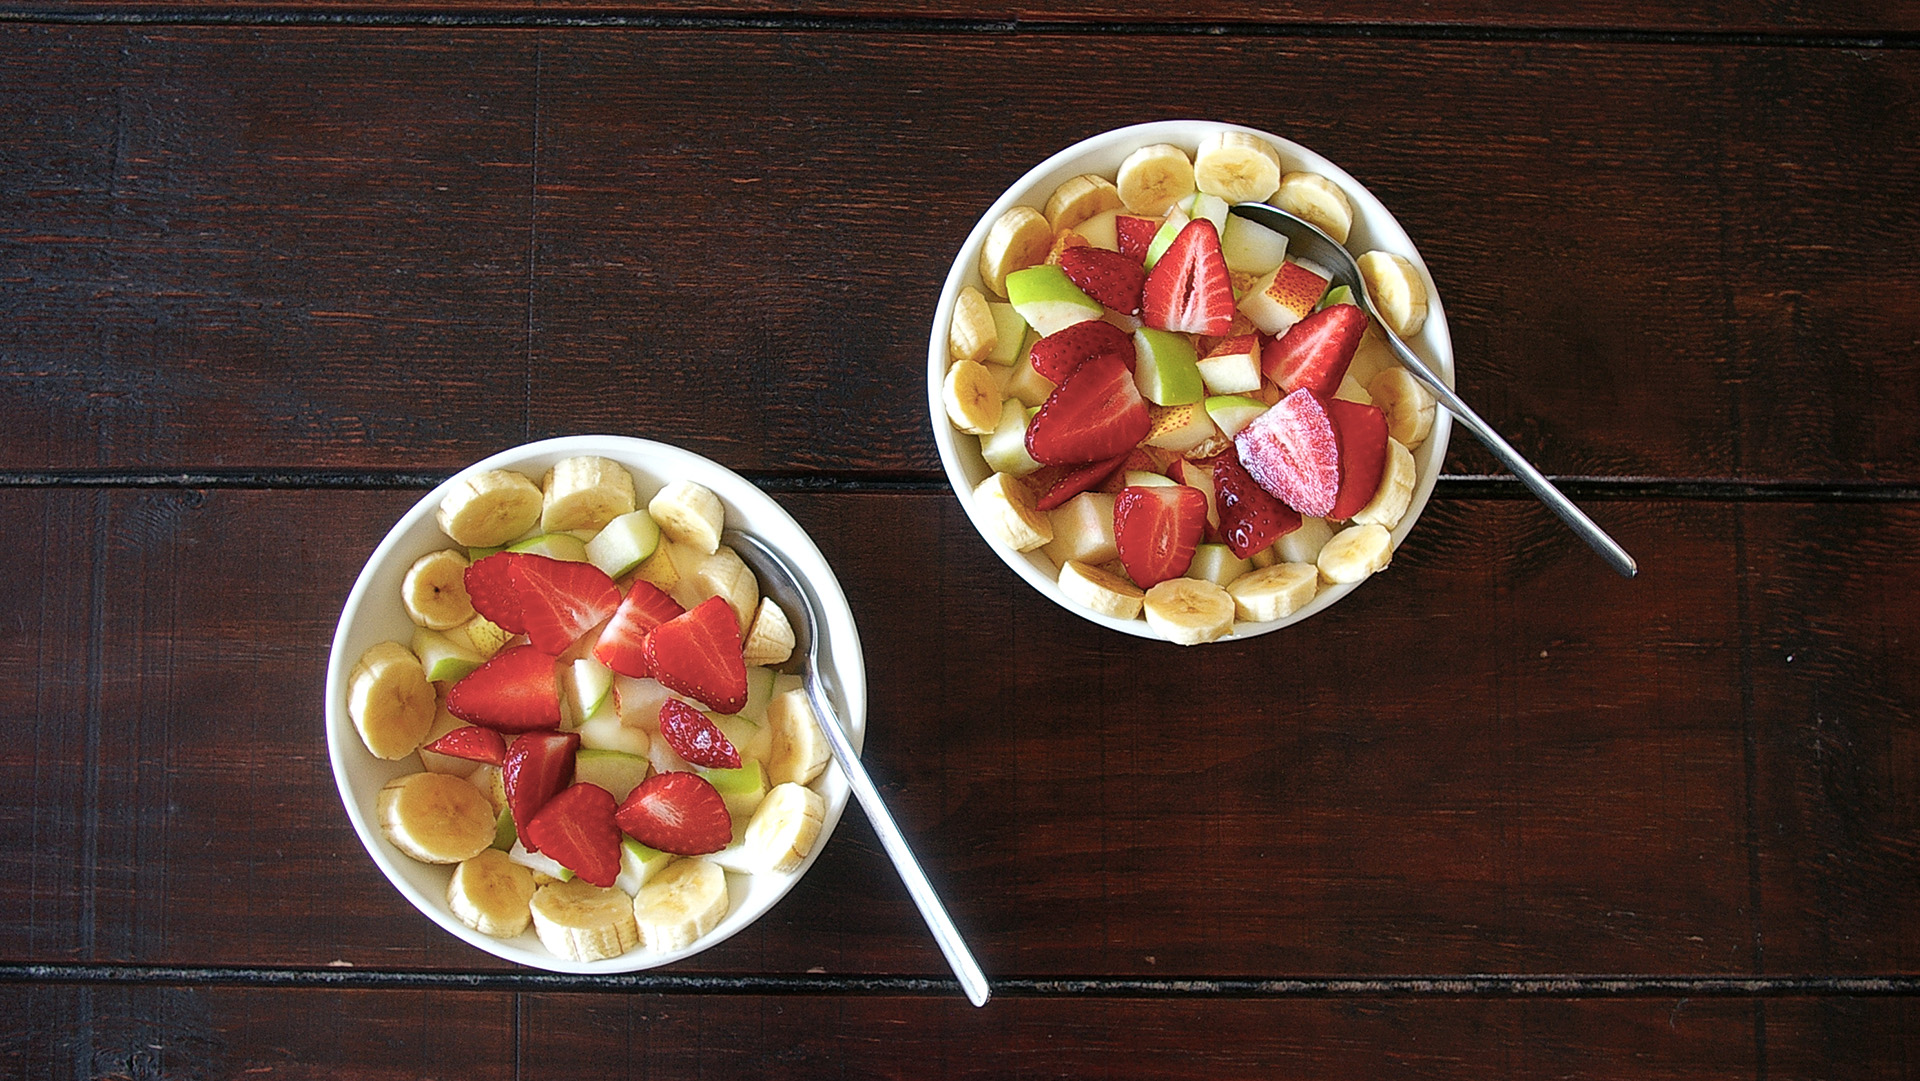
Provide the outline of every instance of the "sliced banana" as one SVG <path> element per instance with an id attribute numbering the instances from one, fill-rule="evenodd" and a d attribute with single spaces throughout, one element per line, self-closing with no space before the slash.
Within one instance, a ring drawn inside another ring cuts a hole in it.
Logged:
<path id="1" fill-rule="evenodd" d="M 1375 523 L 1350 526 L 1333 535 L 1321 549 L 1317 563 L 1320 575 L 1328 581 L 1336 584 L 1357 582 L 1388 566 L 1392 555 L 1391 534 L 1383 527 Z"/>
<path id="2" fill-rule="evenodd" d="M 675 861 L 650 877 L 634 896 L 630 906 L 630 918 L 636 922 L 640 943 L 651 951 L 670 951 L 685 948 L 718 925 L 728 912 L 729 900 L 724 871 L 716 864 L 701 858 L 686 858 Z"/>
<path id="3" fill-rule="evenodd" d="M 1401 367 L 1396 366 L 1378 373 L 1367 386 L 1374 405 L 1382 409 L 1386 418 L 1390 437 L 1408 448 L 1419 446 L 1429 436 L 1436 414 L 1436 399 L 1412 373 Z"/>
<path id="4" fill-rule="evenodd" d="M 812 850 L 822 827 L 825 811 L 824 800 L 819 794 L 801 784 L 788 782 L 774 785 L 761 800 L 743 834 L 743 847 L 755 873 L 767 871 L 785 873 L 796 869 Z"/>
<path id="5" fill-rule="evenodd" d="M 380 759 L 395 760 L 410 754 L 421 744 L 432 726 L 437 698 L 420 662 L 408 647 L 393 640 L 372 645 L 359 659 L 350 673 L 348 687 L 348 713 L 369 752 Z"/>
<path id="6" fill-rule="evenodd" d="M 443 532 L 458 544 L 475 547 L 494 547 L 506 544 L 526 533 L 538 523 L 542 504 L 541 489 L 522 474 L 508 470 L 491 470 L 465 478 L 455 484 L 443 498 L 435 517 Z"/>
<path id="7" fill-rule="evenodd" d="M 783 609 L 769 597 L 762 597 L 746 632 L 743 647 L 743 660 L 748 667 L 780 665 L 790 658 L 797 642 L 791 623 Z"/>
<path id="8" fill-rule="evenodd" d="M 1017 551 L 1027 551 L 1044 546 L 1053 539 L 1050 517 L 1037 509 L 1037 501 L 1027 486 L 1007 474 L 996 472 L 981 482 L 973 492 L 977 518 L 995 539 Z"/>
<path id="9" fill-rule="evenodd" d="M 1264 622 L 1286 617 L 1313 600 L 1318 588 L 1320 571 L 1313 563 L 1280 562 L 1243 574 L 1230 583 L 1227 588 L 1234 601 L 1238 618 L 1252 622 Z"/>
<path id="10" fill-rule="evenodd" d="M 745 633 L 755 615 L 760 599 L 757 579 L 735 550 L 720 544 L 709 554 L 702 555 L 691 549 L 679 550 L 690 557 L 679 570 L 678 580 L 667 592 L 684 608 L 689 610 L 711 597 L 722 597 L 734 611 L 741 631 Z"/>
<path id="11" fill-rule="evenodd" d="M 376 798 L 377 816 L 383 835 L 403 853 L 416 860 L 432 864 L 453 864 L 468 860 L 489 848 L 495 837 L 495 814 L 486 796 L 464 777 L 420 771 L 397 778 L 383 787 Z"/>
<path id="12" fill-rule="evenodd" d="M 647 504 L 648 511 L 668 539 L 695 549 L 706 555 L 717 551 L 724 526 L 724 507 L 717 494 L 697 483 L 685 480 L 676 480 L 663 487 Z"/>
<path id="13" fill-rule="evenodd" d="M 1369 294 L 1383 322 L 1396 334 L 1403 338 L 1417 334 L 1425 324 L 1428 308 L 1428 293 L 1419 272 L 1405 257 L 1383 251 L 1371 251 L 1359 256 L 1357 263 Z"/>
<path id="14" fill-rule="evenodd" d="M 958 361 L 984 361 L 998 346 L 998 325 L 985 297 L 977 288 L 969 285 L 962 288 L 955 303 L 949 330 L 949 346 L 951 359 Z"/>
<path id="15" fill-rule="evenodd" d="M 600 456 L 582 455 L 560 460 L 543 478 L 543 503 L 540 522 L 543 533 L 559 533 L 579 530 L 598 531 L 614 518 L 636 509 L 636 498 L 631 474 L 619 463 Z"/>
<path id="16" fill-rule="evenodd" d="M 1234 599 L 1224 588 L 1210 581 L 1181 577 L 1160 582 L 1147 590 L 1144 597 L 1143 610 L 1148 625 L 1168 641 L 1183 645 L 1199 644 L 1220 638 L 1231 630 L 1236 612 Z"/>
<path id="17" fill-rule="evenodd" d="M 774 785 L 790 782 L 806 785 L 820 775 L 831 758 L 831 748 L 803 688 L 790 688 L 776 693 L 767 707 L 767 727 L 771 736 L 771 745 L 765 765 L 768 783 Z"/>
<path id="18" fill-rule="evenodd" d="M 1006 298 L 1005 278 L 1009 273 L 1043 263 L 1053 245 L 1054 231 L 1040 212 L 1029 206 L 1021 205 L 1010 208 L 992 226 L 983 244 L 979 269 L 982 280 L 990 294 Z"/>
<path id="19" fill-rule="evenodd" d="M 1408 509 L 1417 477 L 1417 468 L 1410 449 L 1389 436 L 1388 459 L 1383 470 L 1382 478 L 1374 496 L 1350 521 L 1355 524 L 1381 526 L 1388 530 L 1395 528 Z"/>
<path id="20" fill-rule="evenodd" d="M 530 902 L 536 890 L 533 874 L 529 869 L 510 860 L 505 852 L 490 848 L 461 863 L 454 870 L 448 887 L 448 905 L 455 917 L 468 926 L 484 934 L 498 938 L 513 938 L 525 931 L 531 922 Z"/>
<path id="21" fill-rule="evenodd" d="M 415 624 L 434 630 L 447 630 L 460 626 L 474 617 L 474 611 L 465 586 L 464 574 L 470 562 L 464 553 L 454 549 L 444 549 L 423 555 L 411 565 L 403 580 L 401 591 L 404 607 Z"/>
<path id="22" fill-rule="evenodd" d="M 1049 224 L 1054 231 L 1070 229 L 1103 212 L 1119 208 L 1122 204 L 1122 198 L 1113 182 L 1094 174 L 1083 174 L 1069 179 L 1058 186 L 1047 202 L 1044 213 Z"/>
<path id="23" fill-rule="evenodd" d="M 1245 132 L 1227 130 L 1214 133 L 1201 141 L 1194 156 L 1195 183 L 1199 191 L 1221 198 L 1230 204 L 1264 201 L 1277 190 L 1282 175 L 1278 151 L 1263 139 Z"/>
<path id="24" fill-rule="evenodd" d="M 943 388 L 943 398 L 949 418 L 955 427 L 969 434 L 990 435 L 999 424 L 1003 401 L 1001 385 L 991 369 L 981 363 L 970 360 L 959 360 L 948 369 Z"/>
<path id="25" fill-rule="evenodd" d="M 1140 216 L 1159 217 L 1172 205 L 1195 190 L 1195 171 L 1192 161 L 1181 147 L 1164 143 L 1144 146 L 1131 153 L 1120 165 L 1116 178 L 1117 191 L 1127 210 Z"/>
<path id="26" fill-rule="evenodd" d="M 1315 173 L 1298 171 L 1284 174 L 1270 201 L 1274 205 L 1318 226 L 1338 243 L 1345 245 L 1353 223 L 1353 210 L 1347 195 L 1330 179 Z"/>
<path id="27" fill-rule="evenodd" d="M 1077 560 L 1068 560 L 1061 568 L 1057 580 L 1063 594 L 1070 600 L 1099 614 L 1123 620 L 1131 620 L 1140 615 L 1145 594 L 1131 582 L 1120 576 Z"/>
<path id="28" fill-rule="evenodd" d="M 541 942 L 555 955 L 575 961 L 591 961 L 617 957 L 641 942 L 631 897 L 615 887 L 598 887 L 577 878 L 569 880 L 548 882 L 537 889 L 530 900 L 531 921 Z"/>

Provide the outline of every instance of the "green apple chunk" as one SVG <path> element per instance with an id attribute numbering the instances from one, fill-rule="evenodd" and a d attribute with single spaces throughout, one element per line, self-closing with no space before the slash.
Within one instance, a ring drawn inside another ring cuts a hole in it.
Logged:
<path id="1" fill-rule="evenodd" d="M 1205 580 L 1224 587 L 1240 576 L 1253 568 L 1250 560 L 1234 555 L 1229 545 L 1216 543 L 1202 543 L 1196 546 L 1195 553 L 1185 576 Z"/>
<path id="2" fill-rule="evenodd" d="M 576 753 L 574 778 L 576 782 L 592 783 L 610 792 L 617 803 L 624 800 L 638 784 L 645 779 L 649 765 L 647 757 L 616 750 L 583 747 Z"/>
<path id="3" fill-rule="evenodd" d="M 1077 323 L 1102 317 L 1105 308 L 1078 288 L 1060 267 L 1044 264 L 1013 272 L 1005 278 L 1009 301 L 1025 321 L 1044 337 Z"/>
<path id="4" fill-rule="evenodd" d="M 584 549 L 588 561 L 614 579 L 626 574 L 653 554 L 660 540 L 660 530 L 652 516 L 643 508 L 615 517 L 586 544 Z"/>
<path id="5" fill-rule="evenodd" d="M 419 659 L 430 682 L 456 682 L 483 664 L 483 658 L 476 652 L 461 645 L 443 633 L 425 628 L 416 628 L 411 643 L 412 650 Z"/>
<path id="6" fill-rule="evenodd" d="M 579 658 L 559 670 L 562 698 L 577 724 L 586 721 L 607 706 L 612 688 L 614 673 L 605 665 L 594 658 Z"/>
<path id="7" fill-rule="evenodd" d="M 765 708 L 763 704 L 761 712 L 764 721 L 756 722 L 739 715 L 707 714 L 708 719 L 719 729 L 740 755 L 743 761 L 756 758 L 764 759 L 764 754 L 755 755 L 754 750 L 763 743 L 770 747 L 771 739 L 761 740 L 761 734 L 765 727 L 764 722 Z M 771 697 L 771 680 L 768 680 L 769 701 Z"/>
<path id="8" fill-rule="evenodd" d="M 1354 304 L 1353 293 L 1350 286 L 1342 284 L 1329 289 L 1317 306 L 1316 310 L 1322 309 L 1340 304 Z"/>
<path id="9" fill-rule="evenodd" d="M 510 810 L 503 809 L 497 814 L 495 838 L 490 847 L 504 852 L 512 849 L 518 841 L 517 831 Z"/>
<path id="10" fill-rule="evenodd" d="M 1229 215 L 1229 205 L 1223 198 L 1207 193 L 1197 191 L 1180 201 L 1180 206 L 1189 219 L 1205 218 L 1213 223 L 1217 234 L 1223 232 Z"/>
<path id="11" fill-rule="evenodd" d="M 1143 327 L 1134 332 L 1136 359 L 1134 378 L 1139 391 L 1151 403 L 1164 406 L 1181 405 L 1198 402 L 1205 396 L 1206 388 L 1198 367 L 1195 348 L 1187 335 Z"/>
<path id="12" fill-rule="evenodd" d="M 737 716 L 756 725 L 764 724 L 767 707 L 773 696 L 773 689 L 777 673 L 773 669 L 761 666 L 748 666 L 747 671 L 748 693 L 746 704 L 739 712 Z"/>
<path id="13" fill-rule="evenodd" d="M 546 533 L 508 546 L 507 551 L 542 555 L 559 560 L 577 562 L 589 562 L 585 542 L 570 533 Z"/>
<path id="14" fill-rule="evenodd" d="M 1229 215 L 1221 232 L 1222 253 L 1229 271 L 1264 276 L 1279 267 L 1284 260 L 1288 244 L 1286 236 L 1246 218 L 1236 215 Z"/>
<path id="15" fill-rule="evenodd" d="M 1028 334 L 1029 327 L 1017 310 L 1009 303 L 989 301 L 988 307 L 996 328 L 996 339 L 994 347 L 985 358 L 986 362 L 1005 366 L 1013 364 L 1019 357 Z"/>
<path id="16" fill-rule="evenodd" d="M 1204 408 L 1221 433 L 1230 438 L 1236 435 L 1270 407 L 1258 399 L 1242 395 L 1221 395 L 1205 398 Z"/>
<path id="17" fill-rule="evenodd" d="M 1026 447 L 1026 434 L 1028 426 L 1027 408 L 1018 399 L 1010 398 L 1003 404 L 1000 422 L 993 433 L 980 437 L 982 457 L 993 470 L 1015 476 L 1024 476 L 1041 469 L 1041 463 L 1031 457 Z"/>
<path id="18" fill-rule="evenodd" d="M 650 753 L 654 742 L 650 733 L 644 729 L 624 724 L 617 709 L 603 708 L 581 724 L 577 730 L 583 748 L 611 750 L 644 757 Z"/>
<path id="19" fill-rule="evenodd" d="M 1150 271 L 1160 258 L 1171 245 L 1179 233 L 1191 219 L 1180 204 L 1168 208 L 1165 219 L 1150 241 L 1143 262 L 1145 268 Z"/>
<path id="20" fill-rule="evenodd" d="M 750 816 L 759 805 L 767 791 L 765 770 L 760 761 L 747 758 L 739 769 L 699 768 L 698 774 L 707 779 L 721 795 L 730 815 L 736 817 Z"/>
<path id="21" fill-rule="evenodd" d="M 615 883 L 616 887 L 631 895 L 636 893 L 653 875 L 673 861 L 674 855 L 647 846 L 632 838 L 623 835 L 621 841 L 621 869 Z"/>

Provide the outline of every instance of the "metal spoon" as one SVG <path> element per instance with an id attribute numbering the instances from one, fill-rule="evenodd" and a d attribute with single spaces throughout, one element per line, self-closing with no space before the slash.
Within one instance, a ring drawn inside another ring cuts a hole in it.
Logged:
<path id="1" fill-rule="evenodd" d="M 1289 253 L 1319 264 L 1331 272 L 1336 283 L 1349 285 L 1356 303 L 1378 324 L 1397 359 L 1473 434 L 1540 499 L 1621 575 L 1633 578 L 1638 565 L 1627 552 L 1566 497 L 1432 371 L 1381 321 L 1367 292 L 1356 261 L 1349 251 L 1313 224 L 1286 211 L 1268 205 L 1250 203 L 1233 206 L 1232 212 L 1287 236 Z"/>
<path id="2" fill-rule="evenodd" d="M 758 576 L 762 590 L 790 614 L 797 614 L 794 657 L 805 657 L 801 673 L 805 688 L 835 758 L 969 1000 L 977 1007 L 985 1004 L 990 995 L 988 983 L 934 891 L 841 726 L 835 709 L 822 688 L 819 659 L 819 628 L 824 619 L 817 596 L 783 556 L 752 535 L 731 528 L 723 533 L 724 540 Z"/>

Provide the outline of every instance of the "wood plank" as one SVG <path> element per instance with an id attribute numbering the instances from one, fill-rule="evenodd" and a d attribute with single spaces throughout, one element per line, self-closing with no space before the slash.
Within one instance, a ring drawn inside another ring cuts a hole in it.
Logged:
<path id="1" fill-rule="evenodd" d="M 876 3 L 871 0 L 708 0 L 696 6 L 623 5 L 601 0 L 505 0 L 486 9 L 488 19 L 582 16 L 624 19 L 773 18 L 819 20 L 862 18 L 1114 23 L 1165 22 L 1368 28 L 1372 32 L 1442 28 L 1459 32 L 1537 29 L 1608 31 L 1836 35 L 1911 32 L 1920 28 L 1920 8 L 1908 0 L 1895 0 L 1818 10 L 1772 0 L 1727 0 L 1680 6 L 1618 0 L 1585 0 L 1547 4 L 1489 4 L 1472 0 L 1445 0 L 1414 9 L 1386 0 L 1353 0 L 1336 9 L 1292 0 L 1241 3 L 1195 0 L 1174 13 L 1148 10 L 1116 0 L 1052 0 L 1043 4 L 924 3 Z M 8 0 L 0 11 L 115 17 L 161 12 L 177 17 L 181 12 L 257 17 L 263 13 L 360 16 L 365 11 L 346 0 L 194 0 L 164 5 L 146 0 L 55 0 L 38 3 Z M 384 15 L 405 14 L 420 18 L 471 15 L 472 8 L 443 0 L 398 0 L 381 8 Z"/>
<path id="2" fill-rule="evenodd" d="M 1180 113 L 1232 117 L 1283 131 L 1343 164 L 1392 206 L 1432 264 L 1453 322 L 1464 394 L 1549 473 L 1912 486 L 1920 477 L 1920 445 L 1904 436 L 1920 397 L 1914 341 L 1920 261 L 1916 114 L 1896 107 L 1920 86 L 1920 58 L 1912 50 L 1504 40 L 1400 43 L 1320 38 L 568 30 L 8 26 L 0 34 L 2 276 L 26 286 L 0 295 L 3 469 L 299 468 L 448 470 L 523 437 L 601 429 L 664 436 L 746 471 L 937 476 L 920 374 L 929 310 L 948 261 L 980 211 L 1031 163 L 1099 129 L 1169 115 L 1151 84 L 1109 78 L 1131 64 L 1182 86 Z M 1280 83 L 1317 107 L 1308 115 L 1248 105 L 1245 87 Z M 1492 461 L 1462 441 L 1449 468 L 1479 473 Z"/>
<path id="3" fill-rule="evenodd" d="M 1920 538 L 1920 512 L 1908 506 L 1661 503 L 1607 504 L 1604 522 L 1645 560 L 1639 581 L 1617 580 L 1530 502 L 1438 502 L 1387 573 L 1308 625 L 1246 643 L 1186 650 L 1100 631 L 1035 596 L 992 557 L 945 494 L 780 495 L 833 561 L 860 621 L 873 692 L 868 762 L 990 974 L 1027 977 L 1219 978 L 1409 973 L 1886 974 L 1915 964 L 1913 697 L 1898 680 L 1868 697 L 1855 688 L 1915 666 L 1911 617 L 1892 598 L 1848 622 L 1816 578 L 1777 573 L 1755 554 L 1780 537 L 1783 551 L 1849 551 L 1863 596 Z M 340 605 L 362 561 L 411 492 L 9 490 L 0 496 L 5 535 L 44 538 L 22 549 L 21 581 L 43 583 L 0 600 L 5 625 L 31 630 L 0 645 L 0 709 L 34 739 L 0 749 L 0 956 L 19 961 L 500 969 L 414 913 L 366 861 L 337 804 L 318 721 L 326 650 Z M 944 975 L 944 966 L 861 815 L 851 811 L 809 878 L 755 927 L 684 966 L 696 972 Z M 1814 657 L 1772 662 L 1778 641 L 1743 637 L 1741 612 L 1770 617 L 1763 590 L 1808 615 Z"/>
<path id="4" fill-rule="evenodd" d="M 1404 1070 L 1435 1078 L 1611 1076 L 1730 1079 L 1799 1076 L 1867 1079 L 1909 1077 L 1916 1059 L 1916 1017 L 1910 1000 L 1865 998 L 1563 1000 L 1345 997 L 1322 1000 L 1001 999 L 976 1012 L 960 1001 L 927 998 L 604 995 L 192 987 L 46 987 L 0 986 L 0 1011 L 25 1022 L 0 1036 L 0 1064 L 16 1076 L 58 1081 L 70 1078 L 172 1076 L 384 1079 L 753 1076 L 773 1078 L 844 1076 L 1232 1078 L 1267 1075 L 1367 1078 Z"/>

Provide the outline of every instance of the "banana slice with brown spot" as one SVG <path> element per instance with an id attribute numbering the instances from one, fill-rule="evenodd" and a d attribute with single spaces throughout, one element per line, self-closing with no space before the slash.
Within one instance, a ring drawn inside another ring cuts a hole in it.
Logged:
<path id="1" fill-rule="evenodd" d="M 444 549 L 425 554 L 411 565 L 403 580 L 401 589 L 403 605 L 415 625 L 441 631 L 461 626 L 473 618 L 475 613 L 465 585 L 465 572 L 471 562 L 464 553 L 453 549 Z"/>

